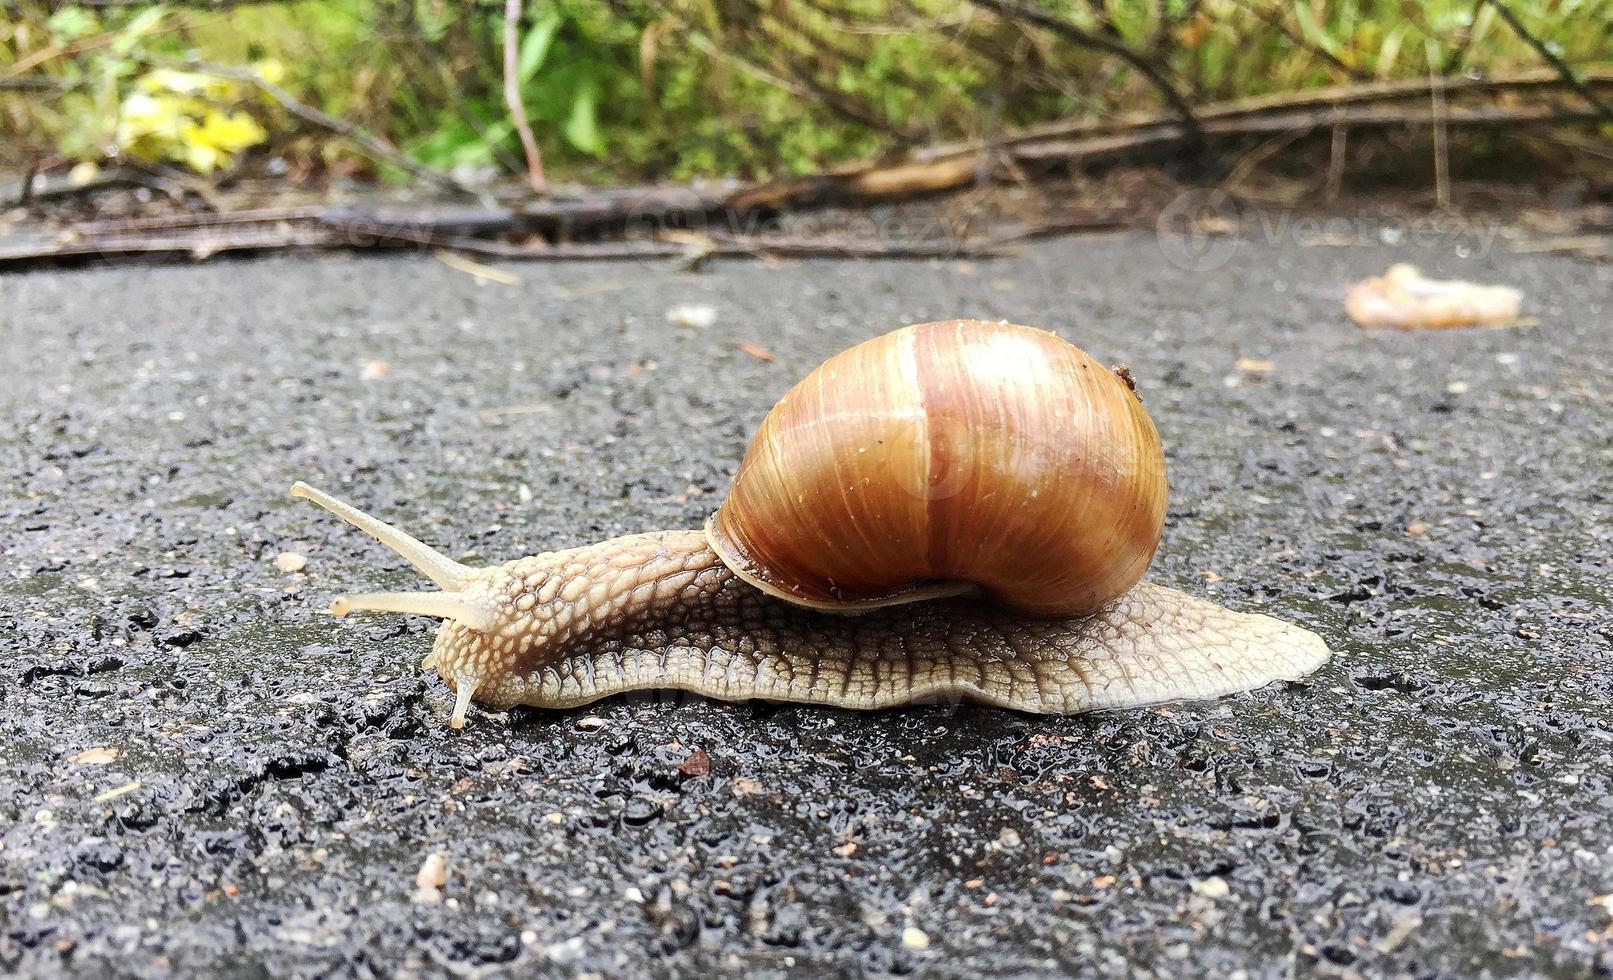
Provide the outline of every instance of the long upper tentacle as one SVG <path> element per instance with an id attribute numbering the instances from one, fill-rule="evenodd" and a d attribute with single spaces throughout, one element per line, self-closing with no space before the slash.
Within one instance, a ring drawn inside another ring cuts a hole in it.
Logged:
<path id="1" fill-rule="evenodd" d="M 474 574 L 474 570 L 451 559 L 406 533 L 350 505 L 299 480 L 291 488 L 292 496 L 310 500 L 350 524 L 368 533 L 408 561 L 445 591 L 452 592 L 461 589 Z"/>

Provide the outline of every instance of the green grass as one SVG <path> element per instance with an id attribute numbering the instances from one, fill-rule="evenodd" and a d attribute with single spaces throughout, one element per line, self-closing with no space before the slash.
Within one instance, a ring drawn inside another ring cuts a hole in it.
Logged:
<path id="1" fill-rule="evenodd" d="M 530 0 L 523 28 L 522 92 L 550 170 L 563 178 L 606 181 L 804 172 L 926 141 L 986 135 L 1050 119 L 1162 109 L 1159 91 L 1121 59 L 1042 29 L 1008 21 L 965 0 Z M 20 0 L 0 27 L 0 166 L 102 159 L 117 143 L 119 115 L 152 59 L 200 58 L 229 65 L 272 63 L 284 70 L 284 87 L 328 113 L 359 122 L 432 166 L 519 172 L 522 158 L 501 97 L 501 3 L 418 0 L 311 0 L 243 5 L 219 11 L 178 4 L 50 11 L 44 0 Z M 1485 4 L 1472 0 L 1321 2 L 1296 0 L 1040 0 L 1040 10 L 1140 53 L 1194 104 L 1362 80 L 1538 67 L 1542 59 Z M 1613 0 L 1507 0 L 1530 29 L 1571 65 L 1606 65 L 1613 57 Z M 226 97 L 258 118 L 270 133 L 270 146 L 303 173 L 362 162 L 354 149 L 247 92 Z M 29 81 L 27 90 L 4 88 L 6 76 Z"/>

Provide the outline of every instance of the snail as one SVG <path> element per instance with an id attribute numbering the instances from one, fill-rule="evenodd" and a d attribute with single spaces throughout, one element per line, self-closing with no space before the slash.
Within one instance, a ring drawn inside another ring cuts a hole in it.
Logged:
<path id="1" fill-rule="evenodd" d="M 1239 613 L 1142 579 L 1163 533 L 1167 485 L 1161 441 L 1124 368 L 1111 371 L 1054 334 L 1021 325 L 961 320 L 904 327 L 834 355 L 787 392 L 759 427 L 724 500 L 702 529 L 641 533 L 483 568 L 466 567 L 358 509 L 298 481 L 291 494 L 312 501 L 389 546 L 443 590 L 339 597 L 329 611 L 338 616 L 360 609 L 414 613 L 445 619 L 422 668 L 434 668 L 457 694 L 450 725 L 461 727 L 472 697 L 489 706 L 569 707 L 639 688 L 674 688 L 726 700 L 768 699 L 867 709 L 953 698 L 1038 713 L 1068 713 L 1216 696 L 1306 676 L 1331 655 L 1318 635 L 1264 615 Z"/>

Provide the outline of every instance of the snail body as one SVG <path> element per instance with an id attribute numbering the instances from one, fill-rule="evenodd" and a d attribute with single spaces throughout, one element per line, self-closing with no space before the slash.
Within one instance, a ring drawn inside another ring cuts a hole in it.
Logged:
<path id="1" fill-rule="evenodd" d="M 677 688 L 728 700 L 759 698 L 871 709 L 921 701 L 968 700 L 1035 712 L 1062 713 L 1215 696 L 1306 675 L 1330 656 L 1315 634 L 1269 617 L 1238 613 L 1141 579 L 1161 536 L 1166 496 L 1164 461 L 1157 433 L 1123 371 L 1112 373 L 1053 334 L 1003 323 L 947 321 L 900 329 L 836 355 L 787 393 L 762 424 L 725 499 L 703 529 L 632 535 L 476 570 L 454 562 L 402 532 L 301 482 L 291 489 L 381 540 L 434 581 L 443 592 L 359 595 L 335 600 L 332 613 L 369 609 L 420 613 L 445 619 L 427 661 L 457 693 L 451 725 L 461 726 L 472 697 L 491 706 L 568 707 L 632 689 Z"/>

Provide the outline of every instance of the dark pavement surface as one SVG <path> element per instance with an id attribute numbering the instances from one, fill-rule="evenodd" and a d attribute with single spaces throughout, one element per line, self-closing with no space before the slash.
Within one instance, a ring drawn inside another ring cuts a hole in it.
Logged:
<path id="1" fill-rule="evenodd" d="M 696 275 L 638 263 L 512 267 L 520 286 L 484 282 L 428 256 L 306 257 L 32 272 L 0 277 L 0 550 L 0 967 L 32 975 L 497 975 L 504 969 L 586 975 L 689 975 L 705 971 L 1253 977 L 1299 975 L 1613 975 L 1613 882 L 1613 506 L 1613 267 L 1450 240 L 1420 247 L 1246 245 L 1213 271 L 1180 272 L 1141 234 L 1041 243 L 1018 257 L 960 262 L 725 262 Z M 829 353 L 899 324 L 961 315 L 1048 325 L 1103 359 L 1129 361 L 1171 453 L 1171 523 L 1152 577 L 1230 605 L 1299 620 L 1327 638 L 1338 657 L 1308 681 L 1218 701 L 1065 719 L 941 707 L 871 714 L 645 695 L 566 712 L 474 712 L 466 730 L 450 731 L 445 686 L 415 669 L 434 624 L 418 617 L 328 618 L 321 610 L 336 592 L 425 585 L 378 545 L 285 492 L 306 477 L 453 553 L 493 560 L 658 527 L 695 527 L 717 502 L 753 428 L 780 392 Z M 1395 261 L 1522 287 L 1538 328 L 1368 335 L 1343 319 L 1342 287 Z M 675 327 L 665 311 L 685 302 L 715 307 L 714 326 Z M 433 852 L 447 858 L 446 884 L 418 895 L 417 872 Z M 307 556 L 301 574 L 275 567 L 281 551 Z M 776 352 L 774 364 L 735 350 L 742 341 Z"/>

